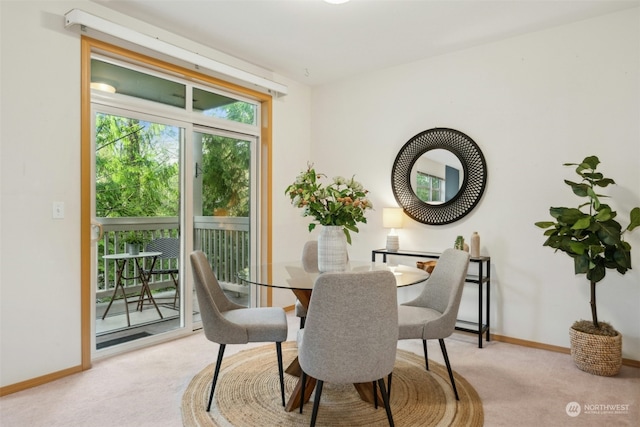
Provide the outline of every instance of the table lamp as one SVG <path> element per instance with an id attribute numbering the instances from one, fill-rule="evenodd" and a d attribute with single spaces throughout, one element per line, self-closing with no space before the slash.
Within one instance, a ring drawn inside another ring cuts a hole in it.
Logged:
<path id="1" fill-rule="evenodd" d="M 386 249 L 391 252 L 397 252 L 399 249 L 399 238 L 395 230 L 397 228 L 402 228 L 403 216 L 403 208 L 383 208 L 383 228 L 391 228 L 391 230 L 387 237 Z"/>

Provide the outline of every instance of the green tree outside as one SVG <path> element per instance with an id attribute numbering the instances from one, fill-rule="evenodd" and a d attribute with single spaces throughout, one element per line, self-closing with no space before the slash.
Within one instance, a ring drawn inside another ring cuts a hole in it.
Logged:
<path id="1" fill-rule="evenodd" d="M 210 216 L 210 215 L 244 217 L 249 217 L 249 193 L 250 147 L 249 142 L 233 138 L 210 135 L 203 135 L 203 215 Z"/>
<path id="2" fill-rule="evenodd" d="M 96 119 L 96 217 L 130 217 L 179 216 L 179 145 L 180 129 L 176 127 L 108 114 L 97 114 Z M 234 138 L 207 134 L 203 134 L 203 215 L 219 215 L 245 217 L 249 215 L 250 162 L 251 148 L 249 142 Z M 228 106 L 227 117 L 236 121 L 253 120 L 252 105 L 244 103 L 235 103 Z"/>
<path id="3" fill-rule="evenodd" d="M 179 208 L 179 164 L 178 160 L 179 140 L 179 128 L 129 118 L 99 113 L 96 117 L 96 217 L 107 217 L 177 216 Z"/>

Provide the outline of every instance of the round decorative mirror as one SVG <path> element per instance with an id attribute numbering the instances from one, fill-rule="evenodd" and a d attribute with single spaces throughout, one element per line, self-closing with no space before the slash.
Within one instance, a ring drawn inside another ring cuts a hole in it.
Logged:
<path id="1" fill-rule="evenodd" d="M 477 144 L 464 133 L 448 128 L 434 128 L 420 133 L 409 140 L 398 153 L 393 165 L 391 180 L 394 196 L 407 215 L 419 222 L 432 225 L 442 225 L 451 223 L 467 215 L 478 203 L 485 189 L 487 177 L 487 169 L 484 157 Z"/>

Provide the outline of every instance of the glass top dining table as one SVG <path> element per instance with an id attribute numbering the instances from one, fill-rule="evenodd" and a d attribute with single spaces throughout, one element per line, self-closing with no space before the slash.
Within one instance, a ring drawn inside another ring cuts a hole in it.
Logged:
<path id="1" fill-rule="evenodd" d="M 244 271 L 238 273 L 238 277 L 243 281 L 255 285 L 294 290 L 312 290 L 316 279 L 322 273 L 305 271 L 301 261 L 275 263 L 255 265 Z M 360 261 L 352 260 L 348 262 L 346 272 L 382 270 L 388 270 L 393 272 L 396 279 L 397 286 L 402 287 L 420 283 L 428 279 L 429 275 L 426 271 L 414 267 L 402 265 L 389 266 L 388 264 L 369 261 Z"/>

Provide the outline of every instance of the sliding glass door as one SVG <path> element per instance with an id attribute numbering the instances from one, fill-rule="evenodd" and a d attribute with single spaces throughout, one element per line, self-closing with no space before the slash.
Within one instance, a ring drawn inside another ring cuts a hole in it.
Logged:
<path id="1" fill-rule="evenodd" d="M 256 298 L 250 287 L 238 281 L 238 272 L 248 268 L 252 260 L 258 260 L 259 241 L 258 178 L 260 122 L 261 110 L 257 101 L 157 70 L 98 54 L 92 54 L 91 71 L 91 221 L 101 227 L 103 235 L 96 236 L 92 249 L 91 284 L 92 357 L 113 354 L 188 333 L 201 326 L 198 305 L 191 281 L 189 254 L 195 249 L 204 250 L 228 297 L 244 306 L 256 306 Z M 140 241 L 136 255 L 129 248 L 134 240 Z"/>
<path id="2" fill-rule="evenodd" d="M 184 145 L 185 127 L 160 118 L 102 106 L 94 106 L 95 151 L 94 218 L 102 226 L 103 234 L 96 244 L 95 288 L 95 349 L 100 350 L 111 346 L 177 329 L 183 325 L 181 305 L 180 256 L 180 178 L 181 174 L 180 153 Z M 132 237 L 139 239 L 137 256 L 130 254 Z"/>
<path id="3" fill-rule="evenodd" d="M 256 247 L 251 235 L 251 221 L 252 213 L 255 209 L 255 199 L 252 195 L 252 188 L 256 188 L 252 181 L 252 166 L 257 138 L 245 135 L 200 127 L 193 135 L 193 148 L 195 168 L 193 190 L 193 204 L 194 248 L 205 252 L 215 274 L 228 297 L 235 302 L 245 306 L 254 305 L 250 286 L 238 280 L 238 272 L 248 268 Z"/>

